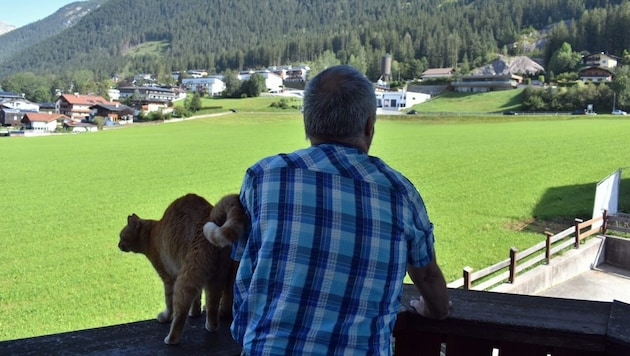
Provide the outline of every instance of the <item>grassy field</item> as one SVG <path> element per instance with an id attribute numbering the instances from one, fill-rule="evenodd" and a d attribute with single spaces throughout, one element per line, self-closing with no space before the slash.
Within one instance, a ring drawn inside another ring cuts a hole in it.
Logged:
<path id="1" fill-rule="evenodd" d="M 236 114 L 157 125 L 134 126 L 88 134 L 2 139 L 4 188 L 0 202 L 0 340 L 12 339 L 155 318 L 164 305 L 160 280 L 144 256 L 122 253 L 117 249 L 118 233 L 131 213 L 157 220 L 171 200 L 191 191 L 214 202 L 224 194 L 238 191 L 245 169 L 262 156 L 306 147 L 300 114 L 246 113 L 246 107 L 239 107 Z M 377 155 L 405 174 L 416 185 L 423 196 L 435 228 L 438 258 L 448 280 L 459 278 L 463 266 L 479 269 L 506 258 L 510 247 L 525 248 L 544 239 L 540 231 L 546 227 L 556 232 L 575 217 L 590 217 L 596 183 L 617 168 L 628 166 L 630 120 L 622 118 L 542 118 L 525 121 L 510 121 L 473 119 L 469 122 L 447 118 L 442 123 L 404 116 L 397 119 L 379 118 L 371 154 Z M 621 207 L 629 210 L 630 195 L 623 187 L 630 184 L 623 179 Z"/>
<path id="2" fill-rule="evenodd" d="M 523 89 L 513 89 L 515 90 L 495 91 L 484 93 L 464 93 L 447 91 L 433 98 L 428 101 L 414 106 L 413 109 L 422 112 L 440 112 L 465 113 L 469 112 L 498 113 L 505 111 L 512 110 L 518 111 L 521 107 Z"/>
<path id="3" fill-rule="evenodd" d="M 223 112 L 230 109 L 236 110 L 237 112 L 254 113 L 271 113 L 294 114 L 299 112 L 299 108 L 302 104 L 302 99 L 297 97 L 287 96 L 263 96 L 254 98 L 247 98 L 246 100 L 230 98 L 202 98 L 202 109 L 195 115 Z M 274 103 L 279 103 L 281 100 L 285 100 L 289 108 L 283 109 L 271 106 Z M 183 101 L 178 101 L 175 106 L 183 105 Z"/>

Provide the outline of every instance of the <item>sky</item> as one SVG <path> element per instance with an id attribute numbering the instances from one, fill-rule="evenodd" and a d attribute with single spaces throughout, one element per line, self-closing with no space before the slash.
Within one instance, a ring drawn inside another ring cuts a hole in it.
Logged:
<path id="1" fill-rule="evenodd" d="M 0 21 L 16 27 L 20 27 L 42 19 L 52 14 L 65 5 L 75 2 L 80 0 L 0 0 L 0 7 L 2 10 L 0 13 Z"/>

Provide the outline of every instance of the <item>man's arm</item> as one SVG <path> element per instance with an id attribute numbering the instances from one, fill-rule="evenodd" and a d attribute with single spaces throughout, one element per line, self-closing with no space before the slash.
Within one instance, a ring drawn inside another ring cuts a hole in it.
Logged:
<path id="1" fill-rule="evenodd" d="M 412 301 L 412 306 L 416 309 L 418 313 L 426 317 L 436 319 L 443 319 L 448 316 L 450 304 L 448 297 L 448 291 L 444 277 L 437 263 L 434 255 L 432 261 L 427 265 L 423 267 L 414 267 L 408 264 L 407 269 L 408 273 L 421 295 L 420 301 Z"/>

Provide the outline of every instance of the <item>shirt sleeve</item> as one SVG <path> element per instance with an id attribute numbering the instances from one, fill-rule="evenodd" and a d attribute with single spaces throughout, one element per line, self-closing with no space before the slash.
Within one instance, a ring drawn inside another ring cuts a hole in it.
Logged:
<path id="1" fill-rule="evenodd" d="M 409 226 L 410 239 L 408 245 L 408 263 L 415 267 L 422 267 L 429 264 L 432 260 L 434 255 L 434 244 L 433 225 L 430 221 L 420 194 L 416 192 L 418 195 L 411 200 L 411 205 L 407 210 L 412 215 L 408 217 L 413 220 L 406 225 Z"/>

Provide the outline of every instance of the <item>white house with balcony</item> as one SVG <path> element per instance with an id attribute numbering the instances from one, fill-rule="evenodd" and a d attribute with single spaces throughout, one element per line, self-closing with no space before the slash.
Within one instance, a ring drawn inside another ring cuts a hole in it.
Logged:
<path id="1" fill-rule="evenodd" d="M 259 70 L 257 71 L 245 71 L 239 72 L 238 77 L 240 81 L 249 80 L 254 73 L 259 74 L 265 78 L 265 85 L 268 92 L 274 93 L 281 92 L 283 87 L 283 80 L 281 76 L 269 70 Z"/>
<path id="2" fill-rule="evenodd" d="M 225 84 L 221 77 L 217 76 L 210 76 L 212 77 L 186 78 L 182 78 L 182 85 L 186 90 L 198 92 L 205 92 L 212 96 L 219 96 L 224 92 L 225 88 Z"/>
<path id="3" fill-rule="evenodd" d="M 377 101 L 377 107 L 386 110 L 398 110 L 405 109 L 426 101 L 430 99 L 432 95 L 416 92 L 411 92 L 404 90 L 406 91 L 376 91 L 375 93 Z"/>

